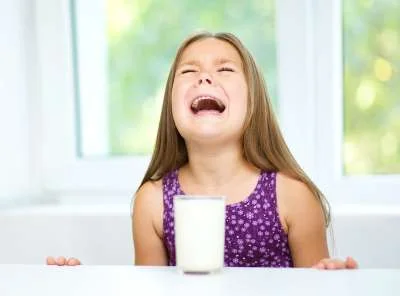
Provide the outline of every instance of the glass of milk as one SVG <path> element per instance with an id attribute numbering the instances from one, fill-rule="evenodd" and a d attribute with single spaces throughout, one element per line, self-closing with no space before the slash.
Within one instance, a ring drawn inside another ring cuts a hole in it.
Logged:
<path id="1" fill-rule="evenodd" d="M 174 199 L 175 235 L 176 259 L 177 267 L 185 273 L 211 273 L 219 271 L 223 268 L 224 262 L 225 221 L 225 197 L 221 196 L 204 196 L 176 195 Z"/>

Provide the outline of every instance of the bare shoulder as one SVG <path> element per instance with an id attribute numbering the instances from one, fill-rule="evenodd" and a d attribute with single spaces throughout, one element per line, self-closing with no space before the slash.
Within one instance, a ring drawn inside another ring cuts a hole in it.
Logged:
<path id="1" fill-rule="evenodd" d="M 279 172 L 277 175 L 277 193 L 278 203 L 281 207 L 285 217 L 288 224 L 293 220 L 292 218 L 300 217 L 301 216 L 305 217 L 311 215 L 323 216 L 323 213 L 320 201 L 318 199 L 304 182 L 297 180 L 283 173 Z"/>
<path id="2" fill-rule="evenodd" d="M 134 256 L 136 265 L 167 265 L 167 257 L 165 248 L 163 242 L 163 199 L 162 180 L 158 181 L 149 181 L 142 185 L 136 194 L 133 207 L 132 224 L 132 234 L 135 254 Z"/>
<path id="3" fill-rule="evenodd" d="M 151 220 L 153 224 L 157 230 L 157 233 L 161 231 L 162 222 L 163 200 L 162 179 L 157 181 L 149 181 L 143 184 L 140 188 L 135 195 L 134 199 L 133 210 L 133 220 L 142 220 L 140 219 L 135 219 L 139 216 L 146 216 L 147 220 Z"/>
<path id="4" fill-rule="evenodd" d="M 288 236 L 290 249 L 295 267 L 309 267 L 313 265 L 323 258 L 329 257 L 329 253 L 326 240 L 326 234 L 323 207 L 318 197 L 314 195 L 312 190 L 305 183 L 290 177 L 282 173 L 278 173 L 277 178 L 277 194 L 278 206 L 280 205 L 285 216 L 285 221 L 288 228 Z"/>
<path id="5" fill-rule="evenodd" d="M 286 199 L 287 198 L 294 202 L 301 200 L 304 201 L 304 199 L 315 199 L 313 194 L 306 184 L 287 175 L 281 172 L 277 173 L 277 189 L 282 197 Z"/>
<path id="6" fill-rule="evenodd" d="M 157 180 L 159 181 L 148 181 L 141 186 L 137 192 L 135 196 L 135 203 L 138 202 L 138 203 L 145 202 L 147 203 L 160 202 L 162 201 L 162 180 Z"/>

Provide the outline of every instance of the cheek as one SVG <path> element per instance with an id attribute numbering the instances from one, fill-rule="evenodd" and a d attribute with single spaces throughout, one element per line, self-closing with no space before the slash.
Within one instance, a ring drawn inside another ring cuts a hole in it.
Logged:
<path id="1" fill-rule="evenodd" d="M 231 106 L 234 108 L 233 113 L 236 114 L 235 117 L 236 126 L 238 127 L 242 127 L 246 120 L 248 105 L 248 93 L 247 84 L 243 82 L 238 82 L 234 90 L 235 92 L 235 103 Z"/>
<path id="2" fill-rule="evenodd" d="M 188 111 L 186 110 L 187 106 L 186 107 L 187 102 L 185 102 L 185 98 L 188 94 L 192 85 L 192 83 L 188 80 L 177 80 L 172 89 L 172 111 L 178 113 Z"/>
<path id="3" fill-rule="evenodd" d="M 179 110 L 178 109 L 180 105 L 181 100 L 182 102 L 182 96 L 181 89 L 178 84 L 177 86 L 172 87 L 171 98 L 172 112 L 174 113 Z"/>
<path id="4" fill-rule="evenodd" d="M 171 103 L 172 113 L 173 118 L 176 125 L 179 128 L 184 117 L 185 108 L 184 97 L 184 91 L 181 90 L 183 89 L 178 87 L 172 89 Z"/>
<path id="5" fill-rule="evenodd" d="M 246 112 L 248 99 L 248 91 L 246 82 L 240 81 L 237 83 L 236 83 L 234 88 L 233 89 L 234 94 L 237 108 L 243 111 L 244 112 Z"/>
<path id="6" fill-rule="evenodd" d="M 173 103 L 176 102 L 183 102 L 184 100 L 185 94 L 187 90 L 187 83 L 185 83 L 181 81 L 177 80 L 172 89 L 172 99 Z"/>
<path id="7" fill-rule="evenodd" d="M 175 123 L 179 123 L 180 116 L 181 112 L 179 109 L 180 109 L 180 104 L 178 102 L 179 100 L 174 96 L 172 96 L 172 100 L 171 104 L 172 110 L 173 120 L 174 118 Z"/>

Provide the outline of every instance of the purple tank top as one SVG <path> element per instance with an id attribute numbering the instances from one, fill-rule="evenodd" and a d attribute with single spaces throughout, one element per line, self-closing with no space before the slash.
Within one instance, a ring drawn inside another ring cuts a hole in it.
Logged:
<path id="1" fill-rule="evenodd" d="M 250 195 L 244 200 L 234 204 L 226 205 L 225 247 L 224 258 L 224 265 L 230 267 L 293 267 L 293 263 L 288 243 L 288 238 L 281 225 L 277 211 L 276 192 L 276 172 L 262 172 L 257 183 L 256 187 Z M 168 256 L 168 264 L 171 266 L 176 266 L 173 206 L 173 196 L 185 193 L 181 190 L 178 178 L 178 170 L 173 170 L 164 176 L 163 181 L 163 201 L 164 205 L 163 220 L 164 243 L 166 247 Z"/>

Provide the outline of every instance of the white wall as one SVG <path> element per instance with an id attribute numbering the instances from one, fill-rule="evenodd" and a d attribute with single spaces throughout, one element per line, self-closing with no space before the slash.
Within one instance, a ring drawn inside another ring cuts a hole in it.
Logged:
<path id="1" fill-rule="evenodd" d="M 8 263 L 29 264 L 44 264 L 46 256 L 73 256 L 81 259 L 84 264 L 107 265 L 111 264 L 128 265 L 133 264 L 133 246 L 131 232 L 131 223 L 129 211 L 129 205 L 94 205 L 76 206 L 43 206 L 34 208 L 18 209 L 0 212 L 0 264 Z M 335 254 L 330 254 L 342 258 L 349 255 L 354 256 L 359 262 L 361 268 L 400 268 L 400 237 L 396 231 L 400 225 L 400 211 L 386 208 L 367 208 L 354 210 L 350 208 L 338 208 L 334 213 L 334 244 Z"/>
<path id="2" fill-rule="evenodd" d="M 400 268 L 400 237 L 399 233 L 400 225 L 400 206 L 371 206 L 349 205 L 333 208 L 333 220 L 332 227 L 334 234 L 334 248 L 338 257 L 343 257 L 349 255 L 353 255 L 360 263 L 361 267 L 372 268 Z"/>
<path id="3" fill-rule="evenodd" d="M 89 206 L 45 206 L 22 208 L 0 212 L 0 264 L 8 263 L 13 264 L 44 264 L 46 256 L 72 256 L 81 259 L 84 264 L 91 264 L 102 265 L 117 264 L 126 265 L 133 264 L 133 247 L 130 222 L 129 206 L 120 206 L 107 205 L 101 206 L 91 205 Z"/>
<path id="4" fill-rule="evenodd" d="M 33 57 L 35 52 L 34 35 L 34 20 L 31 0 L 16 0 L 12 1 L 1 1 L 0 21 L 0 120 L 0 205 L 11 202 L 20 202 L 27 197 L 28 193 L 33 194 L 37 191 L 35 168 L 34 159 L 30 156 L 35 153 L 32 143 L 33 137 L 39 136 L 30 133 L 32 119 L 31 107 L 36 90 L 35 85 L 34 65 L 35 61 Z"/>

